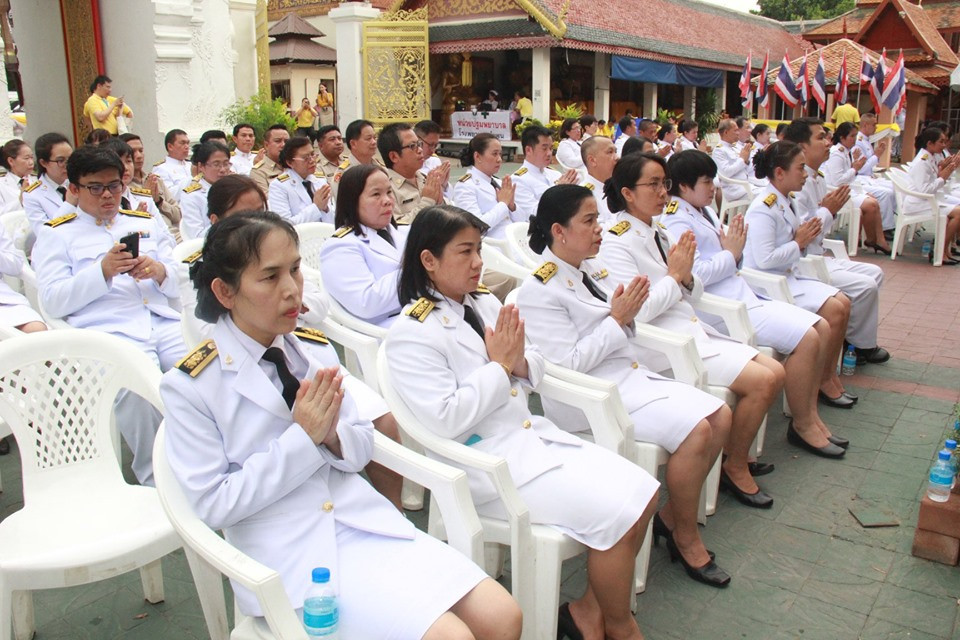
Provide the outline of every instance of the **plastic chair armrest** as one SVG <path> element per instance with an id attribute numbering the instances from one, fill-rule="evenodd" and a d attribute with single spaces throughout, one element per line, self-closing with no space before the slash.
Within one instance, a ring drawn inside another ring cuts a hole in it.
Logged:
<path id="1" fill-rule="evenodd" d="M 648 324 L 638 323 L 635 329 L 635 336 L 632 341 L 642 347 L 657 351 L 663 354 L 667 357 L 676 380 L 688 383 L 702 389 L 706 387 L 706 373 L 695 342 L 692 337 L 654 327 Z"/>
<path id="2" fill-rule="evenodd" d="M 744 268 L 740 270 L 741 275 L 747 282 L 751 288 L 763 291 L 769 298 L 791 304 L 793 304 L 794 300 L 785 277 L 777 274 L 772 274 L 757 270 Z"/>
<path id="3" fill-rule="evenodd" d="M 744 344 L 755 346 L 755 333 L 744 303 L 711 294 L 705 293 L 698 300 L 690 302 L 696 310 L 719 316 L 723 319 L 730 336 Z"/>
<path id="4" fill-rule="evenodd" d="M 621 420 L 625 413 L 615 383 L 605 381 L 568 369 L 563 379 L 550 373 L 563 367 L 552 365 L 536 390 L 541 396 L 551 398 L 570 406 L 580 409 L 585 415 L 595 442 L 607 450 L 623 454 L 625 447 L 625 440 Z M 581 379 L 591 379 L 587 384 L 580 384 Z"/>
<path id="5" fill-rule="evenodd" d="M 824 250 L 830 252 L 837 261 L 849 261 L 850 257 L 847 251 L 846 245 L 843 241 L 835 239 L 825 238 L 822 242 Z"/>

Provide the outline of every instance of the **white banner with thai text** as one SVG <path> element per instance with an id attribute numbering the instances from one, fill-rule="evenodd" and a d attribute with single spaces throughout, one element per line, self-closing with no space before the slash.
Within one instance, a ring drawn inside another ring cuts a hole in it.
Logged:
<path id="1" fill-rule="evenodd" d="M 471 112 L 454 112 L 451 116 L 452 139 L 458 138 L 469 139 L 480 133 L 491 133 L 501 140 L 511 141 L 510 111 L 496 111 L 485 114 L 479 112 L 475 115 Z"/>

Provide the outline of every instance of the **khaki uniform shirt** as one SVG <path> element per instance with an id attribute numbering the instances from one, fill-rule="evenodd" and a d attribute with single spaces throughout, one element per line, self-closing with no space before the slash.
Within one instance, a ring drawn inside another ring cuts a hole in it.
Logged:
<path id="1" fill-rule="evenodd" d="M 260 187 L 264 194 L 268 194 L 270 182 L 282 173 L 284 169 L 277 163 L 272 160 L 268 157 L 264 157 L 262 161 L 254 165 L 250 172 L 249 177 Z"/>
<path id="2" fill-rule="evenodd" d="M 386 169 L 390 182 L 395 201 L 394 218 L 397 223 L 404 224 L 410 224 L 421 209 L 437 204 L 432 198 L 421 197 L 421 192 L 425 182 L 425 178 L 419 171 L 413 180 L 408 180 L 392 169 Z"/>
<path id="3" fill-rule="evenodd" d="M 338 193 L 339 181 L 345 171 L 351 167 L 362 164 L 351 152 L 347 152 L 344 159 L 340 164 L 332 179 L 331 183 L 332 198 L 336 199 Z M 375 154 L 372 163 L 384 168 L 383 164 Z"/>
<path id="4" fill-rule="evenodd" d="M 333 185 L 333 179 L 340 166 L 348 157 L 343 153 L 336 162 L 331 161 L 321 154 L 317 167 L 317 173 L 322 173 L 329 184 Z"/>

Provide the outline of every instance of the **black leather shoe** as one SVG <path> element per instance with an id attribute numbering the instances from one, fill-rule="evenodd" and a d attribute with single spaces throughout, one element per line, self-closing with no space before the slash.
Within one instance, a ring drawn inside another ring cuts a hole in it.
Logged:
<path id="1" fill-rule="evenodd" d="M 888 351 L 881 347 L 878 346 L 870 349 L 856 349 L 857 359 L 857 365 L 868 364 L 881 364 L 889 361 L 891 356 Z"/>
<path id="2" fill-rule="evenodd" d="M 826 437 L 830 442 L 844 449 L 847 449 L 849 445 L 849 441 L 850 440 L 833 435 Z"/>
<path id="3" fill-rule="evenodd" d="M 583 640 L 583 636 L 572 617 L 570 612 L 569 603 L 565 603 L 559 607 L 558 614 L 557 640 L 563 640 L 563 638 L 568 638 L 571 640 Z"/>
<path id="4" fill-rule="evenodd" d="M 844 457 L 846 450 L 832 443 L 820 448 L 815 447 L 804 440 L 794 428 L 793 424 L 793 420 L 790 420 L 787 431 L 787 438 L 789 443 L 802 448 L 816 455 L 827 458 L 836 459 Z"/>
<path id="5" fill-rule="evenodd" d="M 748 469 L 751 475 L 755 477 L 766 475 L 773 472 L 776 466 L 772 463 L 754 462 L 748 462 Z"/>
<path id="6" fill-rule="evenodd" d="M 731 579 L 729 575 L 717 565 L 713 559 L 709 560 L 706 564 L 700 567 L 692 567 L 681 554 L 673 539 L 672 535 L 666 537 L 666 543 L 672 562 L 679 560 L 687 573 L 690 577 L 697 581 L 714 587 L 721 588 L 725 587 L 729 584 Z"/>
<path id="7" fill-rule="evenodd" d="M 754 493 L 750 494 L 745 492 L 737 486 L 721 468 L 720 477 L 720 487 L 727 490 L 740 502 L 749 507 L 767 509 L 772 507 L 774 502 L 773 498 L 759 489 Z"/>
<path id="8" fill-rule="evenodd" d="M 10 450 L 10 443 L 8 438 L 2 438 L 0 441 L 0 455 L 5 455 L 9 454 Z"/>
<path id="9" fill-rule="evenodd" d="M 657 512 L 653 519 L 653 533 L 654 539 L 653 544 L 657 547 L 660 536 L 668 539 L 672 537 L 672 532 L 667 527 Z M 707 552 L 712 561 L 715 559 L 715 553 L 708 549 Z"/>
<path id="10" fill-rule="evenodd" d="M 836 398 L 832 398 L 826 395 L 823 391 L 819 391 L 818 394 L 819 400 L 824 404 L 831 407 L 845 409 L 852 409 L 854 402 L 842 394 Z"/>

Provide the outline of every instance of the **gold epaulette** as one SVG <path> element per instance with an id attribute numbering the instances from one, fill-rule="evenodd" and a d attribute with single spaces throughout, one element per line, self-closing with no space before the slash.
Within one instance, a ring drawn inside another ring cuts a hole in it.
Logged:
<path id="1" fill-rule="evenodd" d="M 77 218 L 77 213 L 71 213 L 56 218 L 48 221 L 43 225 L 50 227 L 56 227 L 69 222 Z"/>
<path id="2" fill-rule="evenodd" d="M 131 193 L 138 195 L 147 196 L 153 196 L 152 191 L 149 189 L 133 186 L 129 187 Z"/>
<path id="3" fill-rule="evenodd" d="M 354 226 L 349 224 L 348 226 L 344 226 L 337 229 L 332 235 L 333 237 L 338 238 L 342 238 L 354 230 Z"/>
<path id="4" fill-rule="evenodd" d="M 187 264 L 191 264 L 195 262 L 201 258 L 202 254 L 202 249 L 201 249 L 191 254 L 182 260 L 182 263 Z"/>
<path id="5" fill-rule="evenodd" d="M 230 152 L 231 157 L 236 156 L 237 152 L 238 151 L 234 150 Z"/>
<path id="6" fill-rule="evenodd" d="M 152 215 L 147 212 L 136 210 L 125 209 L 121 209 L 117 212 L 123 215 L 131 217 L 136 217 L 140 218 L 151 219 Z"/>
<path id="7" fill-rule="evenodd" d="M 212 339 L 201 344 L 174 365 L 175 367 L 191 376 L 193 378 L 197 377 L 201 371 L 215 359 L 217 352 L 217 347 Z"/>
<path id="8" fill-rule="evenodd" d="M 470 178 L 470 174 L 466 173 L 458 179 L 458 182 L 462 183 L 468 181 Z"/>
<path id="9" fill-rule="evenodd" d="M 394 220 L 395 224 L 398 226 L 408 226 L 412 223 L 411 222 L 410 220 Z"/>
<path id="10" fill-rule="evenodd" d="M 929 159 L 929 155 L 926 152 L 921 155 L 921 160 L 925 160 Z"/>
<path id="11" fill-rule="evenodd" d="M 427 298 L 421 297 L 405 314 L 421 322 L 423 322 L 429 313 L 435 308 L 435 304 Z"/>
<path id="12" fill-rule="evenodd" d="M 276 177 L 277 181 L 282 183 L 286 181 L 290 178 L 289 174 L 282 174 Z"/>
<path id="13" fill-rule="evenodd" d="M 666 230 L 667 228 L 663 223 L 658 220 L 657 223 L 658 227 L 661 229 Z"/>
<path id="14" fill-rule="evenodd" d="M 522 167 L 515 171 L 513 175 L 517 176 L 521 176 L 527 173 L 528 169 L 526 167 Z"/>
<path id="15" fill-rule="evenodd" d="M 342 170 L 344 170 L 350 167 L 350 163 L 349 159 L 344 159 L 341 163 L 338 168 Z"/>
<path id="16" fill-rule="evenodd" d="M 532 274 L 544 284 L 558 272 L 558 266 L 552 262 L 545 262 Z"/>
<path id="17" fill-rule="evenodd" d="M 615 235 L 620 236 L 627 232 L 631 227 L 631 222 L 624 220 L 612 226 L 612 227 L 607 231 Z"/>
<path id="18" fill-rule="evenodd" d="M 825 175 L 822 171 L 818 169 L 817 172 L 818 176 L 822 178 L 826 176 Z"/>
<path id="19" fill-rule="evenodd" d="M 490 294 L 491 292 L 489 288 L 484 284 L 481 282 L 482 283 L 478 283 L 475 293 L 484 294 Z"/>
<path id="20" fill-rule="evenodd" d="M 304 327 L 297 327 L 293 332 L 294 335 L 302 340 L 325 344 L 329 344 L 329 340 L 322 331 L 316 329 Z"/>
<path id="21" fill-rule="evenodd" d="M 776 194 L 770 193 L 763 201 L 768 207 L 772 207 L 775 202 L 777 201 L 777 197 Z"/>
<path id="22" fill-rule="evenodd" d="M 39 187 L 41 183 L 38 181 L 32 183 L 27 187 L 24 190 L 25 193 L 29 193 L 33 191 Z"/>
<path id="23" fill-rule="evenodd" d="M 595 185 L 591 182 L 586 182 L 586 183 L 582 185 L 584 187 L 591 191 L 593 191 L 595 187 Z"/>
<path id="24" fill-rule="evenodd" d="M 188 186 L 183 189 L 184 193 L 192 193 L 201 189 L 203 187 L 197 182 L 192 182 Z"/>
<path id="25" fill-rule="evenodd" d="M 165 162 L 164 160 L 162 160 L 160 161 L 156 162 L 151 165 L 155 167 L 163 165 Z"/>
<path id="26" fill-rule="evenodd" d="M 264 162 L 266 161 L 262 160 L 253 165 L 252 169 L 257 169 L 261 168 L 264 164 Z"/>
<path id="27" fill-rule="evenodd" d="M 674 214 L 678 211 L 679 205 L 679 200 L 673 199 L 666 207 L 664 212 L 669 215 Z"/>
<path id="28" fill-rule="evenodd" d="M 317 170 L 313 175 L 318 178 L 326 178 L 326 174 L 319 170 Z"/>

